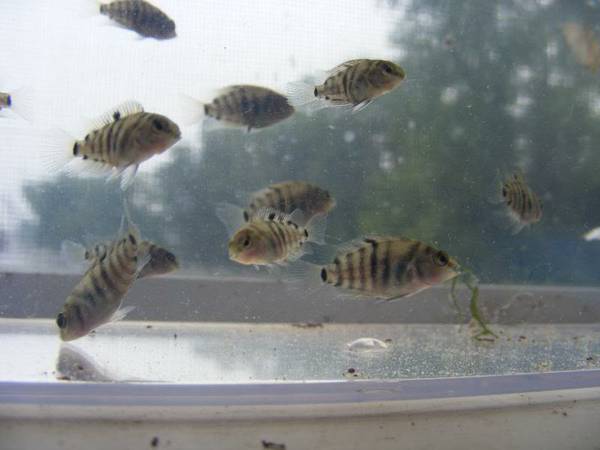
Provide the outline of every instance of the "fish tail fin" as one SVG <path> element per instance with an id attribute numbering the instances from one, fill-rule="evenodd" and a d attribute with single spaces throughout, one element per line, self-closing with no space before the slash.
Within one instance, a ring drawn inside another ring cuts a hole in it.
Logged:
<path id="1" fill-rule="evenodd" d="M 321 274 L 323 267 L 319 265 L 302 260 L 291 261 L 286 267 L 283 277 L 284 281 L 295 282 L 300 282 L 310 286 L 320 287 L 322 284 L 321 280 L 322 280 Z"/>
<path id="2" fill-rule="evenodd" d="M 204 104 L 198 100 L 188 95 L 179 93 L 176 98 L 177 112 L 172 115 L 176 120 L 184 125 L 192 125 L 201 122 L 205 116 L 209 116 L 210 109 L 210 105 Z"/>
<path id="3" fill-rule="evenodd" d="M 81 264 L 83 262 L 87 259 L 86 255 L 87 251 L 85 247 L 81 244 L 70 240 L 66 240 L 61 243 L 61 247 L 60 254 L 62 260 L 67 263 L 77 263 Z"/>
<path id="4" fill-rule="evenodd" d="M 41 162 L 47 173 L 54 173 L 64 171 L 68 173 L 76 172 L 72 165 L 79 153 L 80 145 L 75 138 L 65 131 L 61 129 L 55 129 L 45 135 L 45 139 L 40 144 L 42 148 Z"/>
<path id="5" fill-rule="evenodd" d="M 30 122 L 34 122 L 36 118 L 35 115 L 36 108 L 34 102 L 35 94 L 33 90 L 30 86 L 24 86 L 15 90 L 10 93 L 10 109 L 26 121 Z"/>
<path id="6" fill-rule="evenodd" d="M 83 0 L 78 2 L 77 2 L 76 6 L 73 6 L 73 11 L 76 16 L 81 19 L 87 19 L 95 17 L 101 14 L 106 14 L 106 10 L 107 2 L 102 1 L 98 0 Z"/>
<path id="7" fill-rule="evenodd" d="M 129 306 L 125 307 L 121 307 L 113 314 L 109 320 L 109 323 L 116 322 L 124 319 L 129 313 L 135 309 L 135 306 Z"/>
<path id="8" fill-rule="evenodd" d="M 308 240 L 317 244 L 324 245 L 325 243 L 325 233 L 327 225 L 327 218 L 326 214 L 315 214 L 309 221 L 306 225 L 306 228 L 308 232 Z"/>
<path id="9" fill-rule="evenodd" d="M 244 210 L 238 206 L 229 203 L 221 202 L 216 205 L 215 210 L 216 215 L 226 228 L 229 237 L 233 236 L 237 231 L 240 228 L 245 224 L 244 214 Z"/>
<path id="10" fill-rule="evenodd" d="M 289 82 L 286 87 L 286 95 L 290 104 L 295 107 L 305 106 L 318 101 L 317 92 L 317 87 L 313 84 L 303 81 Z"/>

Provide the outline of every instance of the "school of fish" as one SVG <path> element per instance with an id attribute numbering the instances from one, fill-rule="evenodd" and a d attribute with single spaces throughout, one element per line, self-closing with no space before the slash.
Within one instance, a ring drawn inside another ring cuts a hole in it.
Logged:
<path id="1" fill-rule="evenodd" d="M 308 263 L 302 260 L 314 245 L 325 246 L 326 217 L 336 207 L 336 201 L 327 189 L 303 180 L 287 180 L 271 184 L 248 195 L 244 205 L 219 204 L 214 212 L 229 232 L 228 251 L 230 260 L 243 265 L 278 267 L 305 282 L 316 282 L 349 295 L 392 300 L 407 297 L 465 274 L 465 269 L 448 253 L 426 242 L 399 234 L 394 236 L 367 235 L 335 247 L 335 255 L 325 264 Z M 378 98 L 396 90 L 406 78 L 405 70 L 397 63 L 382 59 L 353 59 L 338 64 L 315 83 L 290 82 L 285 94 L 263 86 L 241 84 L 224 87 L 207 102 L 187 98 L 191 121 L 210 120 L 249 131 L 273 126 L 289 118 L 303 107 L 308 111 L 326 107 L 346 107 L 353 112 L 361 111 Z M 131 218 L 124 200 L 122 225 L 113 241 L 95 243 L 89 248 L 66 241 L 65 251 L 87 266 L 85 273 L 69 295 L 55 319 L 63 342 L 81 338 L 100 326 L 122 318 L 132 308 L 122 306 L 128 290 L 141 279 L 171 273 L 181 266 L 174 253 L 143 237 Z M 68 173 L 98 173 L 111 178 L 120 178 L 124 197 L 133 182 L 139 166 L 145 161 L 176 146 L 182 136 L 181 127 L 170 118 L 157 112 L 147 112 L 139 102 L 129 101 L 112 108 L 97 119 L 84 136 L 63 136 L 55 141 L 49 139 L 47 150 L 53 166 Z M 100 4 L 97 12 L 144 38 L 173 39 L 177 37 L 175 21 L 157 7 L 144 0 L 116 0 Z M 502 179 L 496 193 L 516 233 L 543 220 L 543 203 L 528 183 L 520 169 Z M 569 21 L 562 28 L 563 35 L 577 63 L 596 73 L 600 68 L 600 44 L 590 29 Z M 0 92 L 0 109 L 11 109 L 27 118 L 25 104 L 29 101 L 22 91 Z M 597 228 L 584 235 L 585 240 L 600 239 Z"/>

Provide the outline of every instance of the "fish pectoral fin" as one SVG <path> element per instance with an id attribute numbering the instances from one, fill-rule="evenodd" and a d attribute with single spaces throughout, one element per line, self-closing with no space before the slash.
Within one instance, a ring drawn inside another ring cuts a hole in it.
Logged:
<path id="1" fill-rule="evenodd" d="M 415 291 L 401 294 L 383 299 L 382 298 L 381 303 L 388 303 L 396 301 L 402 299 L 410 297 L 416 294 L 422 290 L 423 289 L 420 289 Z"/>
<path id="2" fill-rule="evenodd" d="M 150 253 L 146 253 L 143 257 L 138 257 L 137 267 L 136 272 L 135 278 L 137 279 L 144 268 L 150 261 L 151 259 L 151 255 Z"/>
<path id="3" fill-rule="evenodd" d="M 372 99 L 368 99 L 354 106 L 353 105 L 352 112 L 355 113 L 356 113 L 362 110 L 368 106 L 372 101 Z"/>
<path id="4" fill-rule="evenodd" d="M 119 321 L 121 320 L 135 308 L 134 306 L 126 306 L 128 307 L 123 307 L 118 309 L 111 317 L 109 321 L 110 323 Z"/>
<path id="5" fill-rule="evenodd" d="M 122 191 L 126 191 L 132 184 L 139 167 L 139 164 L 133 164 L 126 167 L 120 171 L 119 175 L 121 176 L 120 185 Z"/>

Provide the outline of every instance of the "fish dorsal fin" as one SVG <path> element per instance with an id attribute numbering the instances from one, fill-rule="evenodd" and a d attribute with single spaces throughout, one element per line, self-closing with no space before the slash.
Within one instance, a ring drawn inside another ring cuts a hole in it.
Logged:
<path id="1" fill-rule="evenodd" d="M 287 221 L 289 216 L 273 208 L 261 208 L 256 211 L 250 221 L 256 220 L 271 221 L 283 222 Z"/>
<path id="2" fill-rule="evenodd" d="M 290 213 L 287 217 L 287 220 L 290 221 L 295 224 L 302 227 L 306 226 L 307 221 L 306 220 L 306 216 L 304 212 L 300 209 L 296 209 Z"/>
<path id="3" fill-rule="evenodd" d="M 118 105 L 112 108 L 94 120 L 93 120 L 91 125 L 96 129 L 101 128 L 123 118 L 136 113 L 144 112 L 143 106 L 138 102 L 133 100 L 129 100 Z"/>
<path id="4" fill-rule="evenodd" d="M 334 76 L 341 72 L 354 66 L 364 60 L 361 59 L 353 59 L 340 64 L 326 72 L 330 76 Z"/>

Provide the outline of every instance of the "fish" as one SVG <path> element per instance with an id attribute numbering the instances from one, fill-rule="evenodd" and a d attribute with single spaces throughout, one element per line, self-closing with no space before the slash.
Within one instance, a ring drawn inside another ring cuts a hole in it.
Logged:
<path id="1" fill-rule="evenodd" d="M 142 240 L 138 246 L 138 258 L 149 260 L 139 272 L 138 279 L 146 277 L 162 275 L 179 269 L 179 263 L 177 257 L 171 252 L 148 240 Z M 94 245 L 87 249 L 82 245 L 72 241 L 64 241 L 61 246 L 61 253 L 64 259 L 73 262 L 87 261 L 91 264 L 98 260 L 104 259 L 114 242 L 102 242 Z"/>
<path id="2" fill-rule="evenodd" d="M 562 28 L 563 34 L 568 46 L 573 54 L 577 63 L 587 68 L 596 74 L 600 68 L 600 44 L 598 40 L 595 36 L 592 30 L 579 24 L 572 22 L 566 22 Z"/>
<path id="3" fill-rule="evenodd" d="M 100 13 L 108 17 L 122 26 L 135 32 L 144 37 L 159 39 L 168 39 L 176 37 L 176 26 L 174 21 L 165 13 L 155 6 L 144 0 L 115 0 L 109 3 L 101 3 L 99 7 Z"/>
<path id="4" fill-rule="evenodd" d="M 404 70 L 396 63 L 384 60 L 354 59 L 343 63 L 330 70 L 322 84 L 312 85 L 303 82 L 291 83 L 288 87 L 288 96 L 294 106 L 310 105 L 315 108 L 330 106 L 351 106 L 354 113 L 362 110 L 378 97 L 390 92 L 399 86 L 406 76 Z"/>
<path id="5" fill-rule="evenodd" d="M 149 260 L 140 271 L 138 275 L 138 279 L 146 277 L 161 275 L 175 271 L 179 268 L 179 263 L 177 257 L 171 252 L 147 240 L 144 240 L 140 243 L 139 248 L 138 257 L 144 258 L 146 254 L 149 255 Z"/>
<path id="6" fill-rule="evenodd" d="M 194 123 L 205 117 L 212 118 L 228 126 L 243 127 L 249 132 L 254 129 L 262 129 L 276 124 L 288 118 L 296 111 L 284 95 L 265 87 L 250 85 L 232 85 L 219 90 L 217 96 L 209 103 L 202 103 L 190 98 L 180 97 L 181 103 L 180 108 L 186 111 L 182 113 L 186 123 Z"/>
<path id="7" fill-rule="evenodd" d="M 49 139 L 45 147 L 53 152 L 49 154 L 48 170 L 59 170 L 66 169 L 67 173 L 109 176 L 111 178 L 121 176 L 121 189 L 126 190 L 132 182 L 140 164 L 155 155 L 166 151 L 181 139 L 181 132 L 177 124 L 164 115 L 144 111 L 142 105 L 134 101 L 128 101 L 112 109 L 95 121 L 90 132 L 81 140 L 76 140 L 69 136 L 61 133 L 57 140 Z M 71 163 L 75 160 L 84 161 L 84 166 L 76 166 Z"/>
<path id="8" fill-rule="evenodd" d="M 250 197 L 248 206 L 243 212 L 246 223 L 260 210 L 264 208 L 271 208 L 286 214 L 290 214 L 297 209 L 303 212 L 305 220 L 309 220 L 314 216 L 318 214 L 326 214 L 335 207 L 336 203 L 328 191 L 317 186 L 303 181 L 283 181 L 285 182 L 276 183 L 253 193 Z"/>
<path id="9" fill-rule="evenodd" d="M 503 182 L 501 188 L 502 203 L 506 206 L 509 216 L 513 223 L 513 234 L 516 234 L 526 226 L 539 222 L 543 214 L 543 205 L 540 199 L 528 186 L 521 172 L 517 172 Z"/>
<path id="10" fill-rule="evenodd" d="M 319 244 L 324 244 L 324 235 L 326 224 L 326 215 L 314 215 L 308 223 L 304 218 L 301 210 L 297 210 L 290 214 L 286 214 L 267 208 L 257 211 L 246 224 L 239 219 L 233 219 L 238 221 L 231 224 L 231 218 L 241 218 L 241 208 L 227 204 L 219 204 L 216 211 L 218 217 L 227 227 L 231 237 L 228 243 L 228 253 L 231 260 L 244 265 L 264 266 L 285 265 L 289 262 L 297 260 L 308 251 L 304 249 L 306 242 L 313 242 Z"/>
<path id="11" fill-rule="evenodd" d="M 323 283 L 362 295 L 391 300 L 410 296 L 430 287 L 456 277 L 460 272 L 458 263 L 445 252 L 421 241 L 400 237 L 376 236 L 366 236 L 341 247 L 334 258 L 333 262 L 320 268 L 320 278 Z"/>
<path id="12" fill-rule="evenodd" d="M 122 319 L 133 307 L 121 308 L 123 299 L 138 276 L 139 271 L 148 261 L 138 258 L 140 233 L 136 225 L 131 222 L 128 212 L 125 212 L 120 231 L 120 238 L 113 243 L 102 259 L 95 259 L 89 268 L 67 298 L 56 319 L 62 341 L 71 341 L 86 335 L 103 324 Z"/>

